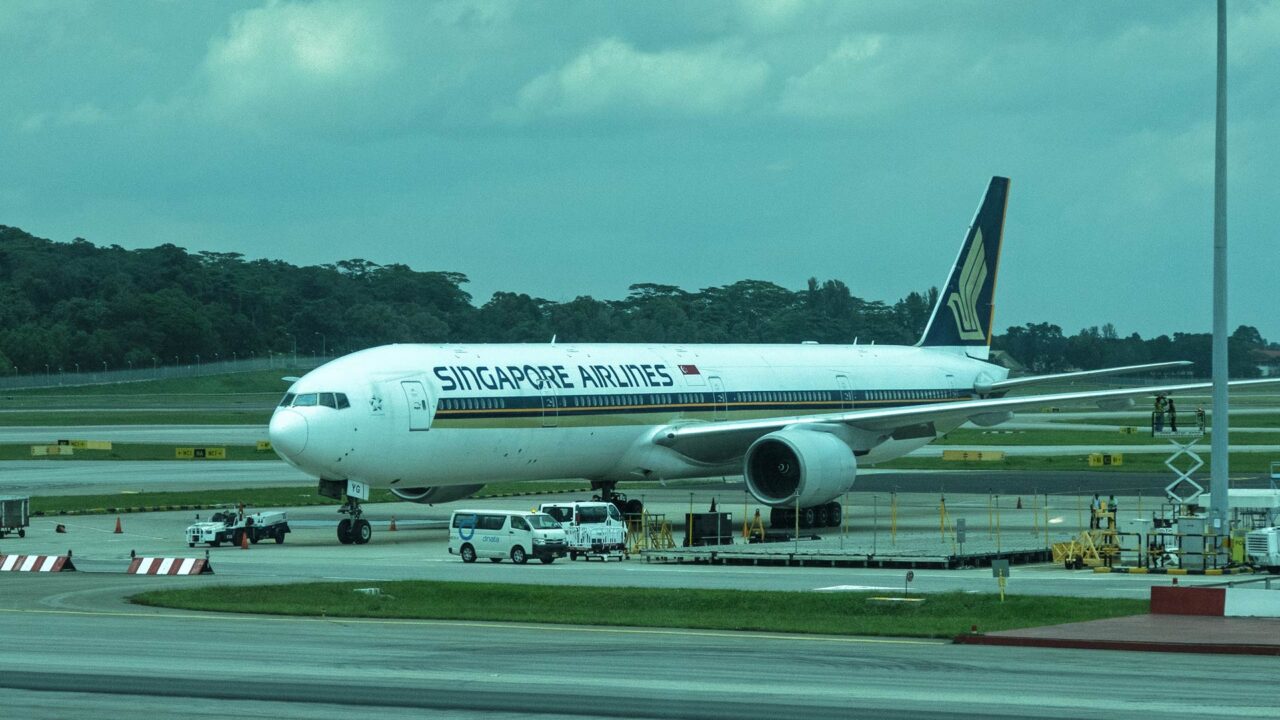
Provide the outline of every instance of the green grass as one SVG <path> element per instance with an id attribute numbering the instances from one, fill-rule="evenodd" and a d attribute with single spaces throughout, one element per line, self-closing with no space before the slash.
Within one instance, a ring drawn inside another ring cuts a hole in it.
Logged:
<path id="1" fill-rule="evenodd" d="M 1156 472 L 1168 474 L 1170 470 L 1163 464 L 1168 456 L 1160 453 L 1145 454 L 1123 453 L 1123 464 L 1118 466 L 1089 467 L 1086 454 L 1054 456 L 1008 456 L 1002 461 L 975 461 L 969 462 L 945 461 L 940 458 L 928 458 L 906 457 L 875 465 L 879 469 L 962 470 L 983 470 L 993 472 L 1011 471 L 1134 472 Z M 1232 472 L 1268 472 L 1271 460 L 1276 459 L 1269 453 L 1230 453 L 1230 465 Z M 1211 453 L 1207 451 L 1198 453 L 1206 464 L 1198 473 L 1203 474 L 1208 472 Z M 1179 462 L 1187 463 L 1183 457 Z"/>
<path id="2" fill-rule="evenodd" d="M 927 595 L 922 603 L 872 603 L 875 593 L 835 593 L 593 587 L 408 581 L 365 583 L 318 583 L 243 587 L 229 586 L 145 592 L 130 599 L 138 604 L 195 610 L 307 616 L 432 619 L 681 628 L 910 637 L 949 637 L 968 632 L 972 624 L 985 632 L 1147 613 L 1148 601 L 1011 595 L 1002 604 L 996 595 L 957 593 Z M 373 584 L 380 588 L 383 594 L 371 597 L 353 590 Z M 534 574 L 537 568 L 511 569 Z"/>
<path id="3" fill-rule="evenodd" d="M 17 390 L 10 390 L 5 393 L 6 399 L 63 397 L 89 398 L 107 396 L 142 396 L 149 395 L 185 398 L 218 395 L 270 394 L 277 398 L 283 394 L 289 385 L 280 378 L 287 376 L 301 376 L 309 370 L 281 368 L 280 369 L 208 375 L 185 378 L 167 378 L 134 382 L 69 387 L 65 386 Z"/>
<path id="4" fill-rule="evenodd" d="M 196 410 L 187 408 L 153 409 L 145 410 L 119 410 L 105 411 L 101 409 L 53 410 L 44 411 L 32 410 L 20 410 L 0 413 L 0 426 L 9 427 L 53 426 L 62 427 L 82 427 L 88 425 L 260 425 L 264 439 L 273 409 Z"/>
<path id="5" fill-rule="evenodd" d="M 90 460 L 103 461 L 176 460 L 175 445 L 166 444 L 122 443 L 113 443 L 112 450 L 74 450 L 74 454 L 69 456 L 31 456 L 31 444 L 10 444 L 0 445 L 0 460 L 25 460 L 47 462 L 83 461 Z M 226 451 L 226 460 L 192 460 L 188 462 L 217 463 L 227 460 L 238 461 L 280 461 L 273 451 L 258 451 L 255 447 L 245 446 L 208 444 L 202 445 L 193 444 L 180 447 L 224 447 Z M 65 439 L 92 439 L 77 437 Z"/>
<path id="6" fill-rule="evenodd" d="M 151 492 L 58 496 L 33 496 L 30 501 L 32 514 L 54 515 L 64 513 L 86 514 L 161 509 L 234 506 L 243 503 L 247 508 L 290 507 L 321 505 L 338 505 L 339 501 L 318 495 L 311 486 L 287 486 L 169 492 Z M 522 493 L 540 493 L 589 492 L 589 484 L 584 482 L 532 482 L 528 483 L 499 483 L 487 486 L 475 497 L 486 498 Z M 370 503 L 404 502 L 384 489 L 372 489 Z"/>
<path id="7" fill-rule="evenodd" d="M 1079 419 L 1055 417 L 1046 418 L 1049 422 L 1101 425 L 1134 426 L 1148 433 L 1150 432 L 1149 416 L 1137 417 L 1130 416 L 1118 418 L 1083 418 Z M 1241 427 L 1262 428 L 1280 428 L 1280 412 L 1261 414 L 1231 414 L 1231 424 Z M 1206 413 L 1206 431 L 1212 423 L 1212 413 Z M 1181 422 L 1185 422 L 1194 418 L 1194 412 L 1184 420 L 1181 411 L 1178 415 Z M 1237 441 L 1232 437 L 1233 442 Z"/>
<path id="8" fill-rule="evenodd" d="M 1139 428 L 1139 432 L 1131 434 L 1122 433 L 1117 430 L 1111 432 L 1080 430 L 982 430 L 965 428 L 952 431 L 932 444 L 951 446 L 1012 445 L 1142 445 L 1169 446 L 1168 440 L 1151 437 L 1150 432 Z M 1261 432 L 1257 433 L 1234 433 L 1230 435 L 1230 443 L 1237 445 L 1263 445 L 1280 444 L 1280 433 Z"/>

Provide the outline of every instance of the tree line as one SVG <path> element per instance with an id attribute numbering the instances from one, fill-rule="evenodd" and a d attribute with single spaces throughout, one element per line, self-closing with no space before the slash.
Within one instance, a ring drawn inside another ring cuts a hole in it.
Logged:
<path id="1" fill-rule="evenodd" d="M 463 288 L 468 279 L 460 273 L 414 270 L 402 264 L 380 265 L 359 258 L 304 268 L 276 260 L 246 260 L 240 253 L 190 252 L 171 244 L 136 250 L 97 246 L 83 239 L 58 244 L 10 227 L 0 225 L 0 373 L 32 374 L 54 370 L 142 367 L 260 356 L 267 353 L 337 354 L 391 342 L 547 342 L 554 336 L 561 342 L 746 343 L 847 343 L 912 344 L 921 336 L 938 289 L 913 292 L 891 304 L 857 297 L 842 281 L 810 279 L 806 288 L 795 292 L 766 281 L 746 280 L 692 292 L 668 284 L 633 284 L 625 299 L 605 300 L 583 296 L 561 303 L 514 292 L 498 292 L 478 306 Z M 1109 324 L 1067 337 L 1057 325 L 1041 323 L 1011 328 L 992 342 L 1036 373 L 1186 358 L 1197 363 L 1194 375 L 1208 375 L 1210 335 L 1180 333 L 1148 339 L 1119 336 Z M 1241 326 L 1232 337 L 1232 376 L 1251 377 L 1259 373 L 1250 352 L 1268 345 L 1255 328 Z"/>

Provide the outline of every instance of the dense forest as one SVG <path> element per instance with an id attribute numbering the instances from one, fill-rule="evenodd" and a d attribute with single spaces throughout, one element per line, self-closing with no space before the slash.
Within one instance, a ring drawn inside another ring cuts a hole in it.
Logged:
<path id="1" fill-rule="evenodd" d="M 748 280 L 692 292 L 668 285 L 636 284 L 624 300 L 584 297 L 558 303 L 513 292 L 499 292 L 477 307 L 463 287 L 468 279 L 460 273 L 415 271 L 404 265 L 378 265 L 358 258 L 329 265 L 300 267 L 274 260 L 246 260 L 239 253 L 189 252 L 171 244 L 140 250 L 97 246 L 80 238 L 65 244 L 37 238 L 15 228 L 0 225 L 0 373 L 21 374 L 74 366 L 116 368 L 256 356 L 268 353 L 338 354 L 389 342 L 545 342 L 554 335 L 562 342 L 731 342 L 914 343 L 923 330 L 938 290 L 914 292 L 891 304 L 858 298 L 840 280 L 810 280 L 807 288 L 795 292 L 768 282 Z M 1059 326 L 1040 323 L 1010 328 L 993 343 L 1032 371 L 1046 372 L 1178 359 L 1196 361 L 1195 376 L 1209 374 L 1210 335 L 1180 333 L 1148 339 L 1119 336 L 1109 324 L 1066 337 Z M 1256 329 L 1243 325 L 1232 335 L 1232 376 L 1257 376 L 1255 352 L 1267 345 Z"/>

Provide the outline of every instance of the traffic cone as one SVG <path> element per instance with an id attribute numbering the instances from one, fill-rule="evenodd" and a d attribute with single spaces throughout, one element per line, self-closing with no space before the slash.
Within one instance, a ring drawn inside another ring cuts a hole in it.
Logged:
<path id="1" fill-rule="evenodd" d="M 397 528 L 395 516 L 392 516 L 388 530 L 391 531 L 397 531 Z"/>
<path id="2" fill-rule="evenodd" d="M 1016 509 L 1022 509 L 1022 501 L 1020 497 L 1018 497 L 1016 507 Z"/>
<path id="3" fill-rule="evenodd" d="M 122 527 L 121 520 L 118 515 L 115 527 L 114 534 L 122 534 Z"/>
<path id="4" fill-rule="evenodd" d="M 241 532 L 241 541 L 240 545 L 242 550 L 248 550 L 250 545 L 249 541 L 248 532 Z"/>

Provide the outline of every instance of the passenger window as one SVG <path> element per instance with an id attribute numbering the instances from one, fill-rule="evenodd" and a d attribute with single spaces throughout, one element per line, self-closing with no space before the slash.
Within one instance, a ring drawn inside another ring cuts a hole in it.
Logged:
<path id="1" fill-rule="evenodd" d="M 286 393 L 283 398 L 279 404 L 280 407 L 287 407 L 291 405 L 295 397 L 295 395 L 291 393 Z"/>
<path id="2" fill-rule="evenodd" d="M 336 409 L 337 407 L 336 400 L 333 393 L 318 393 L 318 405 L 324 406 Z"/>
<path id="3" fill-rule="evenodd" d="M 511 527 L 516 530 L 527 531 L 531 530 L 528 524 L 523 518 L 512 516 L 511 519 Z"/>

